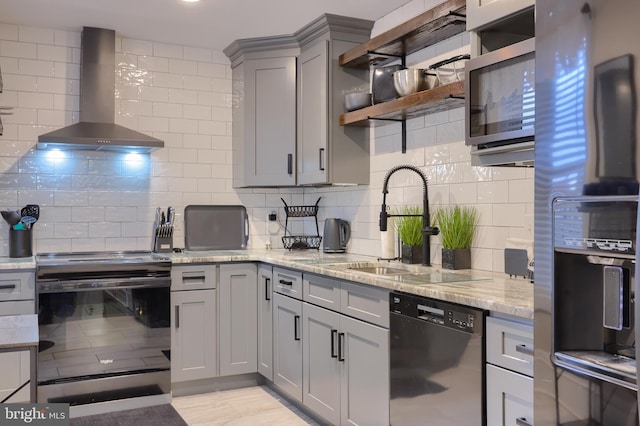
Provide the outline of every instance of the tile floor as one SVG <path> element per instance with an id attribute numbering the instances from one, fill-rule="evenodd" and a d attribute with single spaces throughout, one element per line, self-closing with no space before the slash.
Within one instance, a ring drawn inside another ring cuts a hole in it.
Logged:
<path id="1" fill-rule="evenodd" d="M 264 386 L 246 388 L 173 398 L 172 405 L 190 426 L 203 426 L 207 425 L 226 426 L 286 426 L 319 425 L 270 389 Z"/>

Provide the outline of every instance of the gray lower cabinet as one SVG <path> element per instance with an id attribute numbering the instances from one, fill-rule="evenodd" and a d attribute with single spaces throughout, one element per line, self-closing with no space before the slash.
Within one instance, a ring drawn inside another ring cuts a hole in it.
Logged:
<path id="1" fill-rule="evenodd" d="M 273 377 L 273 383 L 294 400 L 302 402 L 303 360 L 303 349 L 302 340 L 303 336 L 301 320 L 302 314 L 302 301 L 274 292 L 273 297 Z"/>
<path id="2" fill-rule="evenodd" d="M 534 355 L 533 324 L 529 321 L 513 318 L 491 317 L 486 318 L 486 361 L 487 425 L 533 425 L 533 399 L 534 395 L 533 380 L 533 359 Z"/>
<path id="3" fill-rule="evenodd" d="M 257 300 L 258 291 L 257 286 L 257 268 L 255 264 L 248 263 L 246 264 L 221 264 L 218 289 L 219 305 L 219 339 L 218 344 L 220 365 L 219 370 L 220 376 L 257 372 L 257 313 L 258 309 Z"/>
<path id="4" fill-rule="evenodd" d="M 257 368 L 259 373 L 270 381 L 273 381 L 273 274 L 271 265 L 263 264 L 258 265 L 258 316 L 257 321 L 258 325 L 257 344 Z"/>
<path id="5" fill-rule="evenodd" d="M 171 321 L 171 381 L 176 382 L 212 378 L 216 376 L 217 359 L 216 352 L 216 289 L 181 291 L 171 292 L 171 304 L 174 310 Z"/>
<path id="6" fill-rule="evenodd" d="M 17 350 L 8 352 L 0 352 L 0 401 L 2 401 L 17 389 L 30 380 L 31 376 L 31 359 L 29 350 Z M 6 403 L 23 403 L 36 402 L 31 400 L 31 390 L 30 386 L 24 386 L 20 391 L 13 395 Z"/>
<path id="7" fill-rule="evenodd" d="M 333 424 L 370 425 L 387 425 L 389 420 L 389 333 L 386 329 L 307 303 L 303 303 L 303 334 L 304 338 L 303 363 L 303 404 Z"/>

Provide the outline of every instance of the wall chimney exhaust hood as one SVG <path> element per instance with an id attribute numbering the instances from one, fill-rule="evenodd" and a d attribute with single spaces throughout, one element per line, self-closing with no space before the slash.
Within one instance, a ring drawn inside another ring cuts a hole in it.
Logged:
<path id="1" fill-rule="evenodd" d="M 84 27 L 82 34 L 80 82 L 80 101 L 79 122 L 75 124 L 38 136 L 37 149 L 64 149 L 105 150 L 126 152 L 147 153 L 165 146 L 163 141 L 121 126 L 114 123 L 115 103 L 115 31 L 107 29 Z"/>

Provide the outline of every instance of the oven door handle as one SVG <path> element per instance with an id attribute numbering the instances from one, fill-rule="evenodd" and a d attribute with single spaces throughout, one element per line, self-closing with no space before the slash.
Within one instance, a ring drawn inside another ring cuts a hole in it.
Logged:
<path id="1" fill-rule="evenodd" d="M 143 278 L 136 277 L 132 278 L 101 279 L 70 281 L 56 281 L 52 282 L 42 281 L 38 282 L 37 286 L 39 293 L 59 293 L 85 291 L 105 290 L 128 289 L 159 288 L 167 288 L 171 286 L 171 281 L 169 277 L 165 278 Z"/>

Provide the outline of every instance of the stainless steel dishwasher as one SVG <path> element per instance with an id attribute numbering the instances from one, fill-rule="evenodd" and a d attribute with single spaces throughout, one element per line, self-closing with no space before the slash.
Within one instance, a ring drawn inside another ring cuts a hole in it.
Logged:
<path id="1" fill-rule="evenodd" d="M 401 293 L 391 293 L 390 298 L 390 425 L 395 426 L 427 425 L 431 426 L 486 425 L 484 382 L 484 341 L 483 334 L 486 311 Z"/>

